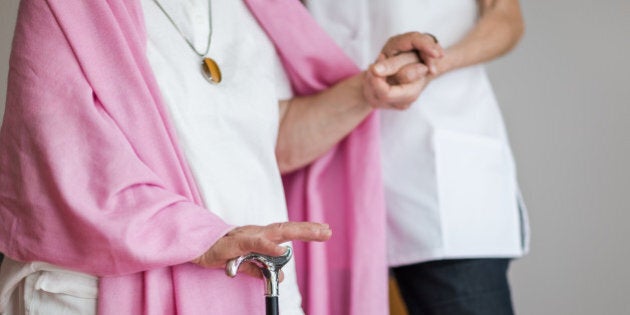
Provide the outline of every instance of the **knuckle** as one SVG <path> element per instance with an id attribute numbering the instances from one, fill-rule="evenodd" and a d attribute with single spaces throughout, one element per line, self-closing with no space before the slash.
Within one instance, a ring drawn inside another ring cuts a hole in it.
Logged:
<path id="1" fill-rule="evenodd" d="M 423 34 L 421 32 L 417 31 L 412 31 L 404 34 L 407 36 L 416 37 L 422 37 Z"/>
<path id="2" fill-rule="evenodd" d="M 251 246 L 251 242 L 247 239 L 236 243 L 236 246 L 240 252 L 246 252 L 250 251 Z"/>
<path id="3" fill-rule="evenodd" d="M 270 238 L 266 236 L 258 236 L 260 237 L 256 237 L 252 242 L 253 246 L 257 249 L 261 248 L 265 248 L 264 247 L 266 243 Z"/>
<path id="4" fill-rule="evenodd" d="M 254 249 L 258 250 L 265 249 L 267 244 L 263 238 L 256 238 L 253 242 Z"/>

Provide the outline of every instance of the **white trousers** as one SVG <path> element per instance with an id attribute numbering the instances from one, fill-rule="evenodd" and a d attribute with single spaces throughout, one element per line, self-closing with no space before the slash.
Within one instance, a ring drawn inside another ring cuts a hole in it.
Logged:
<path id="1" fill-rule="evenodd" d="M 97 290 L 97 278 L 85 274 L 53 268 L 36 268 L 42 266 L 41 263 L 29 264 L 5 260 L 2 264 L 2 274 L 0 286 L 4 286 L 4 303 L 0 303 L 0 314 L 5 315 L 15 315 L 68 314 L 87 315 L 96 314 Z M 30 269 L 31 273 L 23 272 Z M 46 267 L 51 265 L 42 265 Z"/>

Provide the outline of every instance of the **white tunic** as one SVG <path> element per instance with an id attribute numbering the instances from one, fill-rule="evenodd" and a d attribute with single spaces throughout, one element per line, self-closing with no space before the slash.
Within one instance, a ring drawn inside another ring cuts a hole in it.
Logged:
<path id="1" fill-rule="evenodd" d="M 213 27 L 212 43 L 209 55 L 218 62 L 223 73 L 223 82 L 213 86 L 201 74 L 201 59 L 189 46 L 152 0 L 142 0 L 148 37 L 147 55 L 178 135 L 178 139 L 193 173 L 206 207 L 232 225 L 261 225 L 288 220 L 281 179 L 275 156 L 279 117 L 278 100 L 291 98 L 290 84 L 285 74 L 273 46 L 242 1 L 225 0 L 213 1 L 212 23 Z M 5 258 L 0 278 L 0 313 L 4 309 L 8 315 L 40 310 L 52 313 L 67 313 L 88 314 L 95 311 L 98 279 L 90 275 L 70 271 L 40 262 L 22 263 Z M 209 29 L 208 0 L 161 0 L 160 2 L 184 34 L 201 53 L 205 51 Z M 285 275 L 281 290 L 280 307 L 282 314 L 303 314 L 293 259 L 283 270 Z"/>
<path id="2" fill-rule="evenodd" d="M 520 256 L 527 251 L 528 231 L 525 209 L 520 201 L 513 158 L 499 108 L 484 68 L 478 65 L 446 73 L 433 81 L 409 110 L 400 112 L 389 110 L 381 111 L 381 129 L 383 172 L 388 213 L 388 233 L 389 263 L 395 266 L 445 258 L 512 257 Z M 463 38 L 476 22 L 478 9 L 475 0 L 347 0 L 342 2 L 331 0 L 314 0 L 308 2 L 309 8 L 319 22 L 360 66 L 365 67 L 373 61 L 389 36 L 412 31 L 428 32 L 436 35 L 443 47 L 448 47 Z"/>

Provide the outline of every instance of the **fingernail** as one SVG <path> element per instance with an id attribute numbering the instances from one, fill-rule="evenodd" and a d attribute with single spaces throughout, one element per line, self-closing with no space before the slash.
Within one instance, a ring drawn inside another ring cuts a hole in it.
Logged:
<path id="1" fill-rule="evenodd" d="M 385 71 L 385 66 L 384 66 L 381 64 L 376 64 L 374 68 L 374 69 L 379 75 L 384 73 Z"/>

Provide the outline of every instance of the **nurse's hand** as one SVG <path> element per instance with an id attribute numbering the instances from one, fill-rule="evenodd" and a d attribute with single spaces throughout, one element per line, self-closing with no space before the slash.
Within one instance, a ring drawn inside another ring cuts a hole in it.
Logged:
<path id="1" fill-rule="evenodd" d="M 332 232 L 328 225 L 324 224 L 307 222 L 286 222 L 282 223 L 276 223 L 265 226 L 254 226 L 254 225 L 238 227 L 229 232 L 215 243 L 206 253 L 191 262 L 207 268 L 224 268 L 228 260 L 253 252 L 271 256 L 279 256 L 285 253 L 286 248 L 280 244 L 295 240 L 306 241 L 326 241 L 331 237 Z M 262 276 L 258 268 L 248 262 L 240 267 L 239 272 L 243 272 L 256 277 Z"/>
<path id="2" fill-rule="evenodd" d="M 428 67 L 430 75 L 437 76 L 439 72 L 438 62 L 445 54 L 443 49 L 439 43 L 436 37 L 428 33 L 412 32 L 397 35 L 390 38 L 382 48 L 381 53 L 387 58 L 391 58 L 405 52 L 415 52 L 417 55 L 420 61 Z"/>
<path id="3" fill-rule="evenodd" d="M 429 82 L 439 74 L 438 62 L 444 55 L 444 51 L 438 43 L 436 38 L 429 34 L 416 32 L 411 32 L 391 37 L 383 47 L 381 53 L 365 74 L 364 97 L 373 108 L 407 109 L 420 95 Z"/>

